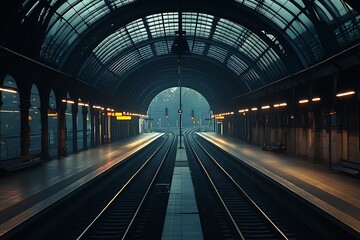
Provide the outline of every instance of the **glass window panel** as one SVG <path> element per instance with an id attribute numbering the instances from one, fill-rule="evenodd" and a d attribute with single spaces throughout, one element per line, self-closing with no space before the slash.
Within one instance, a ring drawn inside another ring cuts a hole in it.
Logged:
<path id="1" fill-rule="evenodd" d="M 127 4 L 135 2 L 135 0 L 115 0 L 114 3 L 115 4 L 117 8 L 121 7 Z"/>
<path id="2" fill-rule="evenodd" d="M 333 20 L 333 18 L 331 14 L 324 6 L 325 5 L 323 5 L 317 1 L 314 2 L 314 3 L 317 10 L 317 12 L 321 17 L 322 20 L 324 20 L 329 23 L 329 22 Z"/>
<path id="3" fill-rule="evenodd" d="M 146 45 L 148 46 L 145 46 L 141 48 L 138 49 L 140 50 L 138 50 L 141 55 L 142 59 L 145 60 L 154 56 L 152 51 L 150 45 Z"/>
<path id="4" fill-rule="evenodd" d="M 209 49 L 208 54 L 208 56 L 213 58 L 221 62 L 222 63 L 223 63 L 226 57 L 226 56 L 228 53 L 227 51 L 219 47 L 215 46 L 211 46 Z"/>
<path id="5" fill-rule="evenodd" d="M 129 35 L 132 40 L 132 41 L 135 45 L 137 43 L 148 39 L 148 35 L 143 22 L 141 19 L 139 19 L 135 21 L 125 26 L 127 27 L 125 27 L 127 30 Z"/>
<path id="6" fill-rule="evenodd" d="M 69 24 L 70 29 L 78 35 L 84 31 L 93 23 L 97 20 L 102 17 L 111 11 L 103 0 L 93 0 L 79 1 L 75 0 L 64 2 L 56 11 L 49 24 L 47 36 L 45 41 L 45 45 L 49 45 L 47 41 L 50 40 L 50 36 L 54 35 L 59 29 L 59 25 Z M 58 43 L 55 45 L 60 45 L 60 41 L 62 43 L 65 37 L 64 35 L 59 35 L 58 38 L 54 38 L 52 39 Z M 117 1 L 118 7 L 134 1 Z M 65 49 L 57 52 L 63 52 L 67 49 L 69 45 L 62 45 Z M 48 59 L 50 56 L 42 51 L 42 56 L 46 55 Z M 51 48 L 49 51 L 54 52 Z M 58 59 L 58 55 L 56 58 Z"/>
<path id="7" fill-rule="evenodd" d="M 19 105 L 20 103 L 19 94 L 17 93 L 2 92 L 1 94 L 3 103 L 0 108 L 0 160 L 4 160 L 18 156 L 21 154 L 20 143 L 20 112 Z M 6 75 L 4 81 L 3 85 L 7 87 L 15 88 L 16 90 L 17 86 L 15 80 L 11 75 Z"/>
<path id="8" fill-rule="evenodd" d="M 48 116 L 48 134 L 49 140 L 48 138 L 49 144 L 49 153 L 50 157 L 57 157 L 58 146 L 57 135 L 57 125 L 58 127 L 57 121 L 58 117 L 56 116 Z M 51 90 L 49 97 L 49 108 L 54 109 L 56 109 L 56 98 L 53 90 Z"/>
<path id="9" fill-rule="evenodd" d="M 30 103 L 29 114 L 30 137 L 30 139 L 31 143 L 29 147 L 29 152 L 32 153 L 40 153 L 41 151 L 41 121 L 40 106 L 41 106 L 39 93 L 37 88 L 34 84 L 31 89 Z"/>
<path id="10" fill-rule="evenodd" d="M 193 41 L 187 41 L 192 43 L 190 45 L 189 43 L 189 48 L 192 49 L 192 53 L 200 55 L 203 55 L 204 54 L 205 44 L 204 42 L 200 42 L 196 41 L 193 43 Z M 194 47 L 193 45 L 194 43 Z"/>
<path id="11" fill-rule="evenodd" d="M 228 67 L 238 75 L 239 75 L 245 71 L 248 67 L 248 65 L 239 58 L 237 56 L 233 55 L 229 58 L 227 65 Z"/>
<path id="12" fill-rule="evenodd" d="M 94 53 L 102 62 L 103 63 L 107 62 L 113 55 L 120 52 L 126 48 L 132 46 L 133 46 L 132 42 L 125 28 L 121 28 L 111 35 L 109 36 L 105 39 L 94 49 Z"/>
<path id="13" fill-rule="evenodd" d="M 168 46 L 171 46 L 172 44 L 172 43 L 168 45 L 167 42 L 165 41 L 161 41 L 159 42 L 155 42 L 154 44 L 155 50 L 157 55 L 160 55 L 169 54 L 169 51 Z"/>
<path id="14" fill-rule="evenodd" d="M 211 28 L 212 28 L 213 16 L 201 13 L 183 13 L 183 28 L 186 32 L 186 36 L 193 36 L 196 34 L 197 37 L 202 37 L 207 38 L 210 36 Z"/>
<path id="15" fill-rule="evenodd" d="M 57 14 L 62 15 L 72 6 L 67 2 L 64 2 L 56 11 Z"/>
<path id="16" fill-rule="evenodd" d="M 115 63 L 111 65 L 109 69 L 115 73 L 120 76 L 133 66 L 141 61 L 141 57 L 137 51 L 132 51 L 134 52 L 129 53 L 118 59 Z"/>

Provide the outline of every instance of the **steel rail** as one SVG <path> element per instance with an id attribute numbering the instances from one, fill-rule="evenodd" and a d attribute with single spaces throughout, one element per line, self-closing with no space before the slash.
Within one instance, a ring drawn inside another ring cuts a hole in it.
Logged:
<path id="1" fill-rule="evenodd" d="M 160 150 L 162 148 L 169 138 L 169 135 L 166 139 L 154 152 L 142 165 L 133 175 L 124 185 L 114 196 L 106 205 L 100 212 L 92 221 L 81 233 L 76 239 L 79 240 L 81 239 L 85 239 L 85 237 L 88 233 L 95 225 L 107 211 L 112 205 L 114 202 L 119 196 L 135 179 L 138 175 L 144 168 L 154 157 Z M 173 144 L 174 140 L 173 138 L 172 145 L 171 143 L 166 153 L 168 154 L 169 150 Z M 161 166 L 160 166 L 158 170 L 159 170 Z M 151 183 L 150 186 L 151 188 Z M 146 193 L 148 192 L 147 190 Z"/>

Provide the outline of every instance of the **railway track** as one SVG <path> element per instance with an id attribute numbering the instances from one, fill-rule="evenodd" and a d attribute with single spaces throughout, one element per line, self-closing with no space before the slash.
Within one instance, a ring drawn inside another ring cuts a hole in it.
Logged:
<path id="1" fill-rule="evenodd" d="M 267 215 L 255 202 L 233 179 L 217 162 L 206 149 L 203 148 L 200 143 L 193 138 L 189 138 L 189 132 L 188 135 L 188 143 L 190 148 L 194 155 L 197 162 L 201 168 L 214 192 L 227 220 L 226 224 L 230 225 L 233 232 L 234 237 L 238 239 L 289 239 L 272 220 Z"/>
<path id="2" fill-rule="evenodd" d="M 125 239 L 129 238 L 129 234 L 134 227 L 135 222 L 142 210 L 145 201 L 154 185 L 156 179 L 175 142 L 175 137 L 171 136 L 171 141 L 165 141 L 149 158 L 116 194 L 76 239 L 80 240 L 81 239 Z"/>
<path id="3" fill-rule="evenodd" d="M 174 133 L 169 133 L 141 151 L 104 174 L 99 178 L 83 187 L 81 191 L 67 198 L 14 235 L 11 239 L 85 239 L 126 239 L 141 238 L 145 239 L 144 234 L 158 240 L 161 236 L 169 193 L 161 189 L 159 193 L 159 186 L 167 186 L 171 184 L 172 172 L 175 162 L 176 144 L 177 140 Z M 157 206 L 156 210 L 148 207 L 149 206 Z"/>

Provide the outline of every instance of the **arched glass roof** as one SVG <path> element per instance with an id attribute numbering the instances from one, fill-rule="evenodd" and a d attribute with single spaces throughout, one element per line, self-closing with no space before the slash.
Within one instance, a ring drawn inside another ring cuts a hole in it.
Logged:
<path id="1" fill-rule="evenodd" d="M 94 86 L 106 90 L 116 88 L 137 70 L 146 64 L 154 63 L 158 59 L 171 58 L 171 48 L 181 21 L 190 50 L 190 55 L 202 59 L 204 68 L 209 63 L 220 66 L 231 75 L 241 91 L 252 91 L 312 65 L 359 42 L 360 36 L 360 15 L 342 0 L 225 0 L 221 2 L 214 0 L 209 0 L 205 5 L 195 1 L 137 0 L 50 0 L 46 1 L 28 0 L 23 2 L 20 11 L 21 23 L 36 21 L 43 26 L 43 42 L 39 51 L 40 59 L 58 69 L 69 73 Z M 77 66 L 65 65 L 72 59 L 79 59 Z"/>
<path id="2" fill-rule="evenodd" d="M 225 19 L 215 17 L 207 14 L 199 13 L 185 12 L 182 17 L 183 21 L 183 29 L 185 30 L 191 54 L 197 54 L 217 61 L 225 66 L 235 74 L 239 76 L 239 81 L 244 81 L 250 88 L 257 87 L 261 83 L 260 74 L 255 72 L 262 71 L 263 76 L 272 81 L 284 76 L 288 73 L 286 68 L 279 56 L 265 41 L 248 29 L 238 24 Z M 122 27 L 107 37 L 95 48 L 82 69 L 80 76 L 98 78 L 96 71 L 98 71 L 97 65 L 103 71 L 109 71 L 116 75 L 120 79 L 130 70 L 136 65 L 140 64 L 150 58 L 163 55 L 169 55 L 172 44 L 175 37 L 175 32 L 178 28 L 178 13 L 174 12 L 150 15 L 134 21 Z M 139 47 L 140 43 L 144 43 L 145 46 Z M 247 61 L 241 59 L 245 57 Z"/>

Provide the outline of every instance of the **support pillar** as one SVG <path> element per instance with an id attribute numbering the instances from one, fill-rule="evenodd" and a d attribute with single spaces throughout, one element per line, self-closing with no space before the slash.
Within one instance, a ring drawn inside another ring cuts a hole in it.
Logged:
<path id="1" fill-rule="evenodd" d="M 66 103 L 62 103 L 58 104 L 59 108 L 58 106 L 58 157 L 61 158 L 62 156 L 66 156 L 67 152 L 66 141 L 66 114 L 65 116 L 66 108 Z"/>
<path id="2" fill-rule="evenodd" d="M 83 134 L 83 150 L 87 150 L 88 149 L 87 142 L 87 138 L 91 136 L 87 136 L 87 121 L 88 107 L 84 106 L 82 108 L 82 112 L 83 130 L 82 128 Z"/>
<path id="3" fill-rule="evenodd" d="M 77 129 L 77 122 L 78 106 L 77 104 L 73 104 L 71 105 L 72 109 L 72 126 L 73 144 L 73 151 L 74 153 L 78 152 L 78 143 L 77 138 L 78 140 L 77 133 L 78 133 Z"/>
<path id="4" fill-rule="evenodd" d="M 25 97 L 27 96 L 24 96 L 20 97 L 20 103 L 21 121 L 20 139 L 21 155 L 25 155 L 29 154 L 30 138 L 30 129 L 29 122 L 28 117 L 29 119 L 29 110 L 31 106 L 29 102 L 29 98 Z"/>
<path id="5" fill-rule="evenodd" d="M 96 111 L 93 109 L 91 109 L 90 113 L 91 129 L 91 142 L 90 140 L 91 147 L 95 147 L 95 121 Z"/>

